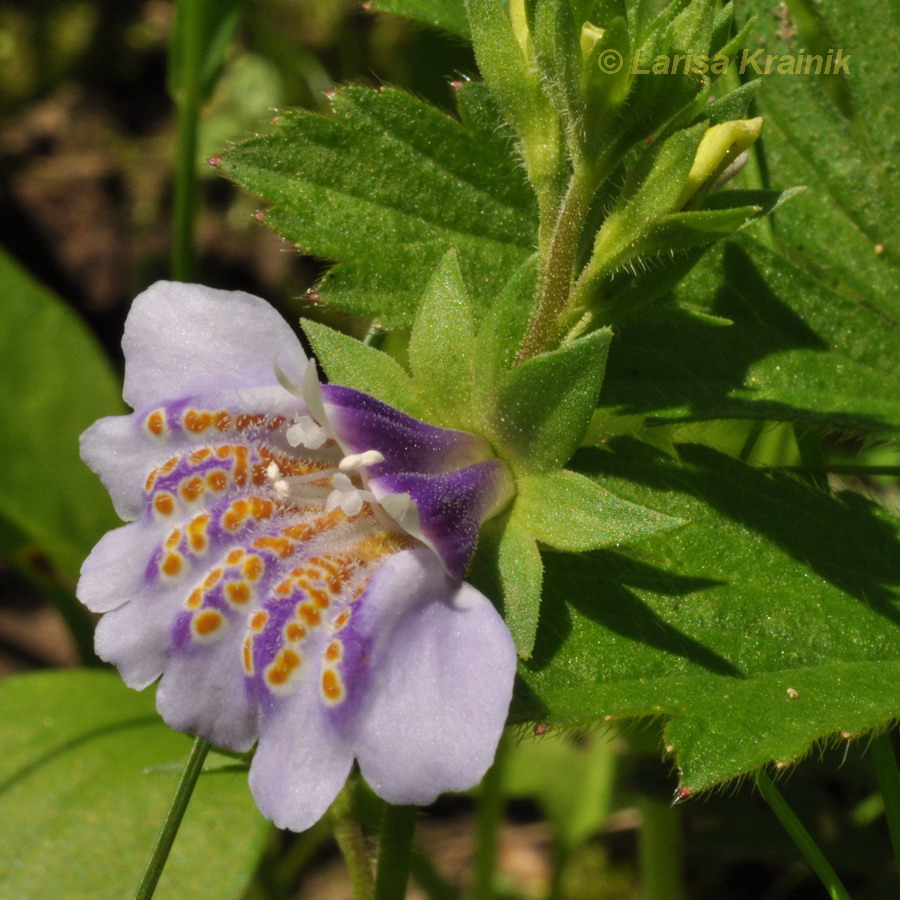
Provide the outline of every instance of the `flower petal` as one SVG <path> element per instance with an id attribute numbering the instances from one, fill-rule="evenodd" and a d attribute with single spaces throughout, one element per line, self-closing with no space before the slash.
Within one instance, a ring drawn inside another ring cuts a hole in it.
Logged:
<path id="1" fill-rule="evenodd" d="M 232 389 L 244 389 L 277 384 L 273 366 L 277 360 L 287 376 L 297 381 L 302 380 L 306 360 L 299 341 L 283 318 L 266 301 L 243 292 L 222 291 L 199 285 L 160 281 L 135 298 L 126 323 L 123 344 L 126 360 L 124 398 L 133 409 L 140 409 L 165 399 Z"/>
<path id="2" fill-rule="evenodd" d="M 439 554 L 449 574 L 462 578 L 473 552 L 481 523 L 504 508 L 515 492 L 512 478 L 504 463 L 495 458 L 487 442 L 475 434 L 432 426 L 410 417 L 365 394 L 345 387 L 330 384 L 321 386 L 322 410 L 344 451 L 361 455 L 374 450 L 382 457 L 381 461 L 367 468 L 363 476 L 367 486 L 401 526 Z M 394 495 L 408 495 L 415 503 L 415 514 L 397 516 L 390 498 Z M 309 405 L 315 411 L 317 405 L 315 398 L 307 396 Z"/>
<path id="3" fill-rule="evenodd" d="M 371 653 L 372 683 L 357 737 L 357 756 L 364 778 L 381 797 L 394 804 L 430 804 L 442 791 L 467 789 L 477 784 L 491 763 L 508 711 L 517 657 L 508 629 L 488 599 L 473 587 L 448 577 L 432 554 L 417 549 L 396 554 L 373 577 L 361 601 L 365 623 L 374 637 Z"/>
<path id="4" fill-rule="evenodd" d="M 317 700 L 317 683 L 310 679 L 290 698 L 279 701 L 275 709 L 264 713 L 261 725 L 261 740 L 254 756 L 249 775 L 250 789 L 261 812 L 279 827 L 302 832 L 320 819 L 340 791 L 351 769 L 354 754 L 350 743 L 336 735 L 325 711 Z"/>

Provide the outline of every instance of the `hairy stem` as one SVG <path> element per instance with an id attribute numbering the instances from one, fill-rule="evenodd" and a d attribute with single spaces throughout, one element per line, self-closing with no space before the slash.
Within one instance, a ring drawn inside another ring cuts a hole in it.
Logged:
<path id="1" fill-rule="evenodd" d="M 382 819 L 375 883 L 375 900 L 403 900 L 406 894 L 415 824 L 418 808 L 414 806 L 395 806 L 388 804 L 385 808 Z"/>
<path id="2" fill-rule="evenodd" d="M 506 760 L 509 754 L 511 738 L 505 731 L 499 743 L 493 764 L 486 774 L 481 784 L 477 812 L 477 846 L 475 864 L 474 885 L 472 895 L 475 900 L 489 900 L 494 896 L 493 887 L 500 828 L 502 824 L 504 807 L 503 780 Z"/>
<path id="3" fill-rule="evenodd" d="M 355 817 L 353 807 L 353 792 L 355 788 L 355 780 L 351 777 L 333 802 L 329 811 L 333 835 L 347 866 L 356 900 L 371 900 L 374 896 L 374 881 L 370 857 L 361 825 Z"/>

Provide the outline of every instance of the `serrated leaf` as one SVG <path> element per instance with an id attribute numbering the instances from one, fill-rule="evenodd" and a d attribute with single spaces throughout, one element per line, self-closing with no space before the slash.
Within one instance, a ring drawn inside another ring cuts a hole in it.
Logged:
<path id="1" fill-rule="evenodd" d="M 559 469 L 539 475 L 519 477 L 517 484 L 516 517 L 534 538 L 556 550 L 575 552 L 620 545 L 663 529 L 671 528 L 683 523 L 679 520 L 622 499 L 588 478 L 573 471 Z"/>
<path id="2" fill-rule="evenodd" d="M 535 199 L 503 140 L 489 141 L 437 110 L 397 90 L 340 89 L 334 96 L 334 119 L 299 110 L 280 116 L 275 132 L 250 139 L 221 155 L 221 168 L 232 179 L 273 205 L 264 216 L 267 224 L 309 253 L 338 262 L 320 286 L 320 299 L 336 307 L 364 315 L 377 316 L 389 328 L 411 325 L 422 292 L 447 249 L 457 248 L 477 317 L 490 303 L 512 272 L 533 251 L 536 225 Z"/>
<path id="3" fill-rule="evenodd" d="M 470 35 L 464 0 L 373 0 L 371 8 L 375 11 L 392 13 L 440 28 L 468 41 Z"/>
<path id="4" fill-rule="evenodd" d="M 104 532 L 118 523 L 104 488 L 78 457 L 78 435 L 98 418 L 122 412 L 120 385 L 98 344 L 80 320 L 59 298 L 33 280 L 8 256 L 0 252 L 0 282 L 4 285 L 0 310 L 0 352 L 5 364 L 5 376 L 0 382 L 0 476 L 0 514 L 20 536 L 38 547 L 73 584 L 85 555 Z"/>
<path id="5" fill-rule="evenodd" d="M 617 330 L 601 401 L 623 414 L 651 413 L 660 419 L 763 418 L 874 433 L 885 433 L 900 424 L 900 384 L 895 363 L 900 354 L 900 332 L 875 309 L 833 291 L 777 253 L 772 252 L 748 236 L 741 236 L 713 249 L 678 287 L 675 298 L 691 304 L 706 298 L 708 312 L 734 322 L 730 328 L 707 326 L 671 307 L 659 307 Z"/>
<path id="6" fill-rule="evenodd" d="M 444 258 L 427 287 L 417 313 L 409 343 L 410 366 L 420 395 L 430 408 L 438 412 L 438 416 L 432 419 L 433 423 L 447 427 L 471 427 L 473 386 L 475 377 L 476 359 L 474 352 L 475 328 L 471 309 L 462 280 L 457 254 L 451 250 Z"/>
<path id="7" fill-rule="evenodd" d="M 795 183 L 808 186 L 805 194 L 779 212 L 775 226 L 779 247 L 833 290 L 877 310 L 896 324 L 900 318 L 900 301 L 897 293 L 900 234 L 896 213 L 900 198 L 896 161 L 898 141 L 893 105 L 888 102 L 900 77 L 900 68 L 892 41 L 900 26 L 900 12 L 895 4 L 834 0 L 826 5 L 812 4 L 808 10 L 822 30 L 825 43 L 817 52 L 840 48 L 845 57 L 849 54 L 848 75 L 820 74 L 766 77 L 758 96 L 759 110 L 766 118 L 764 146 L 766 168 L 772 187 Z M 814 56 L 801 35 L 787 41 L 791 27 L 779 29 L 764 0 L 755 0 L 743 5 L 743 15 L 759 14 L 750 43 L 764 42 L 765 53 L 797 57 L 801 49 Z M 746 66 L 746 76 L 754 76 L 753 65 Z"/>
<path id="8" fill-rule="evenodd" d="M 606 356 L 612 334 L 609 329 L 602 329 L 554 351 L 530 358 L 509 371 L 500 381 L 498 391 L 499 420 L 497 424 L 498 438 L 507 448 L 509 461 L 527 471 L 542 471 L 562 466 L 577 448 L 589 423 L 603 379 Z"/>
<path id="9" fill-rule="evenodd" d="M 896 590 L 900 577 L 896 522 L 857 495 L 830 496 L 787 476 L 766 475 L 702 448 L 683 448 L 681 465 L 629 444 L 615 453 L 583 458 L 592 477 L 619 496 L 688 521 L 683 527 L 650 536 L 628 555 L 604 551 L 577 558 L 546 554 L 542 619 L 532 660 L 519 670 L 526 687 L 519 695 L 516 716 L 551 722 L 587 722 L 609 716 L 666 715 L 666 734 L 687 788 L 701 790 L 771 762 L 786 762 L 806 752 L 815 741 L 842 730 L 857 734 L 900 715 L 900 703 L 890 674 L 900 666 L 900 618 Z"/>
<path id="10" fill-rule="evenodd" d="M 408 373 L 394 358 L 343 333 L 311 320 L 301 320 L 301 325 L 330 381 L 367 393 L 416 418 L 422 418 L 428 415 L 427 407 L 422 401 Z"/>
<path id="11" fill-rule="evenodd" d="M 4 826 L 0 847 L 0 893 L 5 897 L 30 898 L 63 897 L 73 900 L 131 896 L 137 886 L 178 781 L 178 772 L 151 771 L 187 756 L 191 739 L 170 730 L 155 713 L 152 694 L 130 691 L 111 671 L 65 670 L 11 677 L 0 683 L 0 706 L 5 710 L 0 725 L 0 742 L 4 749 L 0 763 L 0 814 Z M 272 827 L 257 812 L 249 792 L 245 772 L 221 771 L 200 778 L 155 896 L 160 898 L 209 897 L 240 900 L 250 881 Z"/>

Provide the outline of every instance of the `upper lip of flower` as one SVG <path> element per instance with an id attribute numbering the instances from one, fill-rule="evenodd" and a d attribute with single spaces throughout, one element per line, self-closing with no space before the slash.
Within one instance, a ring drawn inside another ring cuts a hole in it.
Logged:
<path id="1" fill-rule="evenodd" d="M 374 789 L 391 802 L 426 803 L 442 790 L 466 788 L 477 781 L 491 760 L 510 699 L 516 658 L 509 632 L 488 600 L 461 579 L 482 519 L 509 501 L 512 478 L 479 437 L 421 423 L 360 392 L 332 385 L 310 387 L 306 404 L 278 385 L 259 358 L 276 356 L 295 382 L 302 377 L 299 344 L 284 322 L 259 299 L 188 285 L 157 284 L 136 300 L 126 326 L 126 396 L 136 413 L 99 421 L 82 436 L 83 456 L 102 477 L 128 524 L 104 537 L 84 564 L 78 597 L 103 617 L 97 631 L 97 653 L 118 666 L 128 684 L 141 689 L 163 674 L 156 702 L 166 722 L 232 749 L 245 751 L 259 738 L 250 783 L 261 809 L 281 825 L 301 830 L 317 819 L 340 787 L 355 756 Z"/>

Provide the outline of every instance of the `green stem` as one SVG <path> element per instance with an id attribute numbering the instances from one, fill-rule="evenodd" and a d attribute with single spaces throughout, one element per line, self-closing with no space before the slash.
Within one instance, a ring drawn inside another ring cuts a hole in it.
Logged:
<path id="1" fill-rule="evenodd" d="M 374 896 L 374 882 L 370 858 L 362 829 L 354 814 L 353 805 L 353 792 L 355 788 L 355 779 L 351 776 L 332 804 L 329 812 L 332 824 L 333 835 L 347 866 L 356 900 L 371 900 Z"/>
<path id="2" fill-rule="evenodd" d="M 639 841 L 639 866 L 642 895 L 647 900 L 684 900 L 682 869 L 681 832 L 678 812 L 669 804 L 651 797 L 642 797 L 638 803 L 642 819 Z"/>
<path id="3" fill-rule="evenodd" d="M 374 900 L 401 900 L 405 897 L 409 875 L 410 859 L 418 806 L 394 806 L 387 803 L 382 817 L 376 873 Z"/>
<path id="4" fill-rule="evenodd" d="M 574 172 L 565 196 L 560 207 L 542 264 L 537 297 L 526 334 L 517 358 L 522 361 L 550 349 L 559 338 L 559 319 L 568 305 L 576 256 L 581 235 L 598 182 L 596 171 L 580 165 Z"/>
<path id="5" fill-rule="evenodd" d="M 157 837 L 155 845 L 140 883 L 134 895 L 134 900 L 149 900 L 153 895 L 164 868 L 192 794 L 210 746 L 207 742 L 197 737 L 194 742 L 179 781 L 168 812 Z"/>
<path id="6" fill-rule="evenodd" d="M 850 897 L 837 875 L 811 836 L 789 806 L 770 778 L 764 773 L 760 772 L 757 777 L 757 784 L 764 798 L 778 819 L 825 887 L 831 900 L 850 900 Z"/>
<path id="7" fill-rule="evenodd" d="M 503 790 L 503 778 L 511 742 L 511 738 L 508 732 L 504 732 L 498 745 L 494 762 L 482 781 L 477 810 L 477 845 L 475 862 L 474 885 L 472 893 L 473 900 L 490 900 L 494 895 L 493 886 L 500 829 L 503 819 L 505 800 Z"/>
<path id="8" fill-rule="evenodd" d="M 189 281 L 193 276 L 194 250 L 193 231 L 197 184 L 197 134 L 201 97 L 201 70 L 203 62 L 205 21 L 203 0 L 177 0 L 175 26 L 171 51 L 173 61 L 178 58 L 178 71 L 172 78 L 173 96 L 176 107 L 177 138 L 171 266 L 172 277 L 176 280 Z"/>
<path id="9" fill-rule="evenodd" d="M 890 731 L 874 739 L 872 746 L 872 758 L 884 806 L 884 810 L 898 871 L 900 871 L 900 774 Z"/>

